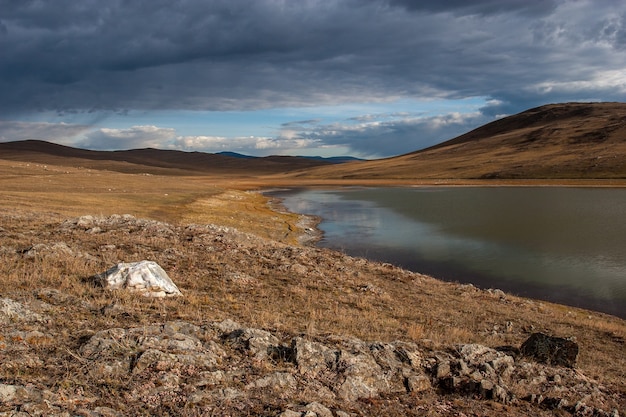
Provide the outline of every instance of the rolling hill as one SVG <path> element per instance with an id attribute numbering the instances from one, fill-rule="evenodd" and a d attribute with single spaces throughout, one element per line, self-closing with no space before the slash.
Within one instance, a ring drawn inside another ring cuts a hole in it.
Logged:
<path id="1" fill-rule="evenodd" d="M 295 177 L 325 179 L 490 179 L 626 179 L 626 103 L 566 103 L 541 106 L 490 123 L 458 137 L 426 149 L 391 158 L 345 164 L 340 166 L 322 167 L 290 174 Z"/>
<path id="2" fill-rule="evenodd" d="M 93 169 L 103 169 L 127 173 L 148 173 L 170 175 L 203 175 L 208 174 L 231 175 L 260 175 L 286 172 L 320 166 L 334 164 L 332 161 L 302 157 L 280 156 L 256 157 L 243 158 L 239 156 L 198 152 L 187 152 L 172 150 L 162 150 L 149 148 L 118 151 L 97 151 L 80 149 L 37 140 L 26 140 L 0 143 L 0 159 L 11 160 L 52 165 L 75 166 Z"/>

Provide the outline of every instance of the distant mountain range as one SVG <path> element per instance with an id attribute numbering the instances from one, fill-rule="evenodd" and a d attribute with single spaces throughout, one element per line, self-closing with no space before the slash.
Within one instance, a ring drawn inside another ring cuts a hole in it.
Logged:
<path id="1" fill-rule="evenodd" d="M 348 156 L 325 157 L 317 156 L 303 156 L 294 156 L 297 158 L 302 158 L 316 160 L 333 163 L 342 163 L 359 161 L 363 161 L 364 159 Z M 250 159 L 257 158 L 257 157 L 242 154 L 234 152 L 225 151 L 223 152 L 219 152 L 216 154 L 238 158 Z"/>
<path id="2" fill-rule="evenodd" d="M 111 170 L 131 173 L 144 172 L 174 175 L 193 175 L 216 174 L 234 176 L 251 176 L 279 174 L 286 179 L 381 179 L 392 180 L 431 179 L 626 179 L 626 103 L 562 103 L 542 106 L 492 122 L 458 137 L 426 149 L 395 157 L 368 161 L 347 157 L 328 158 L 296 156 L 253 157 L 232 152 L 225 152 L 217 154 L 150 149 L 140 149 L 121 151 L 90 151 L 34 140 L 0 143 L 0 159 Z"/>

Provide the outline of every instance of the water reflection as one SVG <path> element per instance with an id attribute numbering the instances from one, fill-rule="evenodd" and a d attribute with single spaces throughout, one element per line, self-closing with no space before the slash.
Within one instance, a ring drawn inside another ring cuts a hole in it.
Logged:
<path id="1" fill-rule="evenodd" d="M 433 275 L 442 279 L 473 283 L 483 287 L 499 288 L 522 295 L 590 308 L 626 317 L 626 227 L 623 222 L 626 215 L 626 189 L 530 188 L 357 188 L 340 190 L 304 190 L 276 193 L 292 211 L 317 215 L 323 218 L 320 228 L 325 232 L 320 246 L 342 250 L 352 255 L 391 262 L 416 271 Z"/>

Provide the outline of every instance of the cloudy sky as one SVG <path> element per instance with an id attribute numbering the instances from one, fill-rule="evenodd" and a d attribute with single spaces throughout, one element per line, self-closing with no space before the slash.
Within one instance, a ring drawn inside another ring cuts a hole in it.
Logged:
<path id="1" fill-rule="evenodd" d="M 0 142 L 34 138 L 82 148 L 111 150 L 149 147 L 209 152 L 234 151 L 252 155 L 352 155 L 371 158 L 402 154 L 444 141 L 497 118 L 543 104 L 568 101 L 626 101 L 626 0 L 119 0 L 0 0 Z"/>

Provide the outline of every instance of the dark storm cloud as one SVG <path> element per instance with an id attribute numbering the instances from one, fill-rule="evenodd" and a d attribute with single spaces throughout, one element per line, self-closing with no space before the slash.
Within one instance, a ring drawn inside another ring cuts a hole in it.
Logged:
<path id="1" fill-rule="evenodd" d="M 390 0 L 390 4 L 402 6 L 409 10 L 442 13 L 449 13 L 465 15 L 470 14 L 479 14 L 484 15 L 497 14 L 507 12 L 519 13 L 532 16 L 540 16 L 552 11 L 556 6 L 557 0 L 540 0 L 536 1 L 522 0 L 454 0 L 438 1 Z"/>
<path id="2" fill-rule="evenodd" d="M 495 100 L 483 110 L 489 116 L 512 113 L 547 102 L 578 100 L 622 100 L 626 92 L 626 3 L 618 0 L 482 0 L 420 1 L 398 0 L 178 0 L 80 0 L 0 0 L 0 110 L 5 118 L 34 111 L 79 112 L 123 111 L 129 109 L 245 110 L 295 106 L 309 106 L 413 98 L 454 98 L 481 97 Z"/>
<path id="3" fill-rule="evenodd" d="M 282 122 L 281 127 L 285 128 L 292 127 L 297 127 L 305 125 L 313 125 L 317 124 L 321 122 L 321 119 L 307 119 L 309 120 L 304 120 L 294 121 L 283 123 Z"/>

